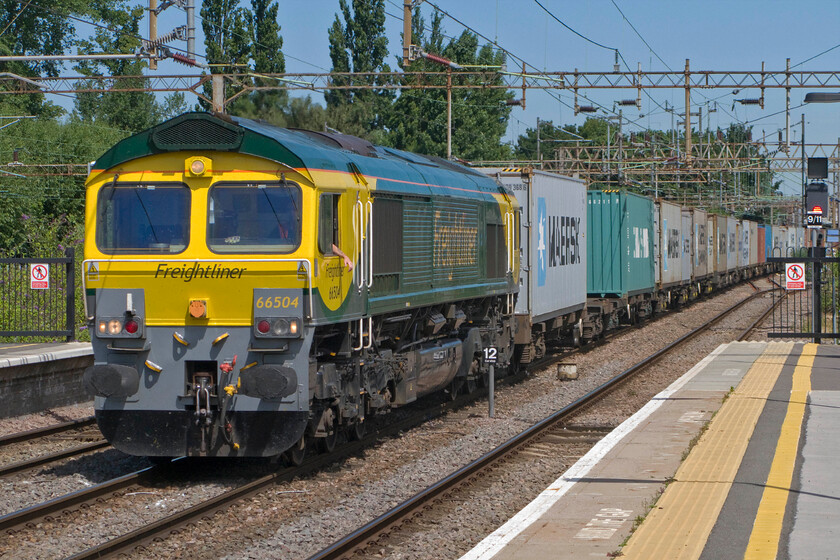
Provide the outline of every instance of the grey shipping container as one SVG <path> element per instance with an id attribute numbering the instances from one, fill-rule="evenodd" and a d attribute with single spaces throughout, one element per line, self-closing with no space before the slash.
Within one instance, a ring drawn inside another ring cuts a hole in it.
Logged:
<path id="1" fill-rule="evenodd" d="M 692 276 L 692 218 L 690 209 L 686 208 L 682 210 L 681 243 L 681 248 L 682 252 L 681 261 L 681 277 L 683 284 L 691 282 Z"/>
<path id="2" fill-rule="evenodd" d="M 788 234 L 787 230 L 788 230 L 787 226 L 775 226 L 773 229 L 773 256 L 782 257 L 788 256 L 787 245 Z"/>
<path id="3" fill-rule="evenodd" d="M 759 241 L 758 230 L 758 224 L 752 221 L 748 221 L 750 234 L 749 241 L 749 265 L 757 265 L 759 261 L 759 249 L 758 245 Z"/>
<path id="4" fill-rule="evenodd" d="M 691 213 L 692 218 L 693 268 L 692 280 L 697 280 L 708 275 L 708 264 L 711 245 L 709 242 L 709 236 L 708 229 L 709 221 L 707 213 L 701 210 L 693 209 Z"/>
<path id="5" fill-rule="evenodd" d="M 651 199 L 630 193 L 616 192 L 588 191 L 588 237 L 587 292 L 592 297 L 627 296 L 654 291 L 654 253 L 653 248 L 654 226 L 654 205 Z"/>
<path id="6" fill-rule="evenodd" d="M 727 220 L 726 216 L 715 216 L 716 253 L 715 272 L 719 274 L 727 272 L 727 257 L 729 242 Z"/>
<path id="7" fill-rule="evenodd" d="M 489 168 L 481 170 L 512 190 L 521 207 L 520 231 L 521 249 L 520 290 L 516 306 L 516 315 L 530 315 L 534 323 L 539 322 L 582 309 L 586 304 L 587 234 L 586 211 L 586 187 L 583 181 L 565 176 L 534 170 L 525 171 Z"/>
<path id="8" fill-rule="evenodd" d="M 728 242 L 726 258 L 726 271 L 735 271 L 738 267 L 738 221 L 732 217 L 726 217 L 727 238 Z"/>
<path id="9" fill-rule="evenodd" d="M 750 226 L 750 222 L 747 220 L 742 220 L 737 222 L 738 236 L 738 268 L 745 268 L 749 266 L 750 256 L 749 257 L 751 235 Z"/>
<path id="10" fill-rule="evenodd" d="M 656 281 L 660 287 L 667 287 L 681 284 L 683 280 L 682 259 L 682 213 L 679 205 L 659 200 L 656 203 L 656 228 L 655 251 Z"/>

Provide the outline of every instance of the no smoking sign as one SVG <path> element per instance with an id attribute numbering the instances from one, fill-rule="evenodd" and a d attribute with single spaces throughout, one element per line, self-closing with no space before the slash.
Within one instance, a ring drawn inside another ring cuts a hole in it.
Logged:
<path id="1" fill-rule="evenodd" d="M 789 290 L 801 290 L 805 289 L 805 279 L 804 264 L 800 263 L 786 263 L 785 268 L 785 288 Z"/>
<path id="2" fill-rule="evenodd" d="M 30 264 L 30 289 L 49 289 L 49 264 Z"/>

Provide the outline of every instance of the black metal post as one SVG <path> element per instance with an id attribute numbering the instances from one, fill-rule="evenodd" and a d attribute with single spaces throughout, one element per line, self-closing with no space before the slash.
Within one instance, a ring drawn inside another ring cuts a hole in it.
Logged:
<path id="1" fill-rule="evenodd" d="M 66 265 L 66 328 L 68 332 L 66 339 L 67 343 L 75 340 L 75 269 L 75 249 L 70 247 L 65 250 L 65 255 L 68 259 Z"/>
<path id="2" fill-rule="evenodd" d="M 815 334 L 814 343 L 819 344 L 821 339 L 822 327 L 821 294 L 821 273 L 822 263 L 814 260 L 813 265 L 813 331 Z M 817 258 L 821 258 L 825 256 L 825 249 L 822 247 L 812 247 L 810 252 L 812 257 Z"/>

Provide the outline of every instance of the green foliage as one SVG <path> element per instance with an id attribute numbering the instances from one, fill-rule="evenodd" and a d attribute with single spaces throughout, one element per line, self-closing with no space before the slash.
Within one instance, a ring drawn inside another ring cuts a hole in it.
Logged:
<path id="1" fill-rule="evenodd" d="M 25 77 L 56 76 L 60 73 L 60 63 L 35 58 L 39 55 L 54 55 L 63 54 L 72 46 L 75 35 L 75 28 L 67 15 L 96 16 L 96 8 L 81 0 L 55 0 L 49 4 L 50 10 L 38 5 L 18 2 L 3 2 L 0 6 L 0 55 L 33 55 L 33 60 L 26 62 L 12 62 L 0 63 L 0 72 L 7 72 Z M 15 115 L 37 115 L 52 118 L 61 115 L 64 111 L 53 103 L 44 101 L 44 94 L 38 92 L 26 95 L 0 95 L 0 113 Z M 17 89 L 18 84 L 7 82 L 0 86 L 4 89 Z M 103 0 L 97 4 L 107 5 L 110 0 Z"/>
<path id="2" fill-rule="evenodd" d="M 69 175 L 73 168 L 33 168 L 21 167 L 17 174 L 0 173 L 0 254 L 7 256 L 31 256 L 37 248 L 21 226 L 25 217 L 29 217 L 35 223 L 49 223 L 63 215 L 72 228 L 84 222 L 84 177 Z M 39 119 L 21 121 L 6 128 L 0 136 L 0 161 L 9 162 L 16 158 L 22 164 L 70 164 L 95 160 L 109 147 L 127 135 L 125 131 L 93 125 L 75 120 L 64 124 L 52 120 Z M 60 175 L 64 170 L 68 175 Z"/>
<path id="3" fill-rule="evenodd" d="M 477 88 L 473 89 L 452 89 L 452 152 L 454 156 L 469 160 L 509 158 L 509 148 L 500 141 L 506 129 L 511 109 L 504 103 L 513 97 L 506 89 Z M 403 90 L 386 119 L 389 143 L 397 148 L 446 157 L 447 105 L 445 88 L 420 90 Z M 420 44 L 424 51 L 438 54 L 459 64 L 498 67 L 505 63 L 504 52 L 494 52 L 490 45 L 479 46 L 478 37 L 467 31 L 444 46 L 442 16 L 435 11 L 432 20 L 430 37 L 425 36 L 425 24 L 418 10 L 414 11 L 412 36 L 414 44 Z M 486 74 L 476 77 L 453 77 L 453 86 L 474 85 L 498 85 L 502 83 L 494 69 Z M 422 58 L 411 63 L 407 70 L 417 72 L 422 71 L 439 72 L 444 68 Z M 446 85 L 446 77 L 430 77 L 426 76 L 423 82 L 438 85 Z M 410 84 L 414 78 L 404 78 L 405 83 Z"/>
<path id="4" fill-rule="evenodd" d="M 40 290 L 32 290 L 28 284 L 29 277 L 28 266 L 4 265 L 4 274 L 0 282 L 4 284 L 0 290 L 0 325 L 16 326 L 20 324 L 22 308 L 26 310 L 26 324 L 63 329 L 64 321 L 58 310 L 63 310 L 63 296 L 66 292 L 65 275 L 57 271 L 52 273 L 49 297 Z M 75 276 L 76 280 L 75 301 L 76 316 L 75 335 L 78 340 L 90 340 L 83 314 L 83 294 L 80 283 L 83 255 L 84 226 L 80 223 L 73 224 L 64 214 L 49 220 L 25 216 L 20 218 L 19 229 L 24 239 L 25 250 L 20 256 L 45 258 L 64 257 L 66 249 L 74 249 L 76 259 Z M 45 337 L 4 337 L 3 342 L 41 342 Z M 53 269 L 65 265 L 52 265 Z M 61 324 L 55 324 L 57 319 Z"/>
<path id="5" fill-rule="evenodd" d="M 524 135 L 519 136 L 515 150 L 515 159 L 538 159 L 538 152 L 545 159 L 553 158 L 552 151 L 568 142 L 582 141 L 581 137 L 586 138 L 585 133 L 596 137 L 600 136 L 600 130 L 593 130 L 591 123 L 603 124 L 603 135 L 606 136 L 606 126 L 601 120 L 590 119 L 580 128 L 589 127 L 585 132 L 574 125 L 555 126 L 552 121 L 539 121 L 539 148 L 538 144 L 536 127 L 527 129 Z"/>
<path id="6" fill-rule="evenodd" d="M 352 11 L 348 0 L 340 0 L 341 20 L 337 14 L 328 32 L 333 72 L 391 72 L 390 66 L 385 62 L 388 44 L 384 26 L 385 19 L 384 0 L 352 0 Z M 330 90 L 325 95 L 330 126 L 345 133 L 365 137 L 375 142 L 382 143 L 388 141 L 384 131 L 386 118 L 394 98 L 393 90 L 380 88 L 352 90 Z M 333 82 L 338 85 L 354 85 L 353 80 L 337 76 Z M 386 85 L 387 78 L 376 78 L 374 85 Z"/>
<path id="7" fill-rule="evenodd" d="M 183 94 L 175 94 L 168 97 L 161 106 L 156 100 L 153 93 L 146 91 L 121 92 L 79 92 L 76 96 L 74 117 L 81 121 L 137 132 L 153 126 L 177 111 L 186 108 Z M 77 45 L 81 54 L 100 52 L 130 54 L 140 47 L 139 24 L 145 9 L 140 6 L 130 7 L 124 1 L 120 0 L 107 5 L 98 6 L 98 14 L 108 28 L 96 28 L 93 40 L 80 40 Z M 121 85 L 129 85 L 142 90 L 150 88 L 149 80 L 141 76 L 148 63 L 137 59 L 119 59 L 121 60 L 81 61 L 76 68 L 81 74 L 88 76 L 116 75 L 138 77 L 123 81 Z M 77 86 L 81 89 L 87 86 L 97 87 L 99 82 L 82 80 Z"/>
<path id="8" fill-rule="evenodd" d="M 246 8 L 238 7 L 238 0 L 204 0 L 200 12 L 205 39 L 205 50 L 207 61 L 211 66 L 211 74 L 219 74 L 240 72 L 249 67 L 249 61 L 252 54 L 253 20 L 252 13 Z M 227 112 L 238 115 L 240 110 L 247 111 L 248 99 L 241 98 L 228 105 Z M 226 84 L 225 95 L 226 99 L 241 91 L 243 87 Z M 205 97 L 212 97 L 212 86 L 208 83 L 205 87 Z M 211 108 L 202 100 L 201 105 L 206 109 Z"/>
<path id="9" fill-rule="evenodd" d="M 283 40 L 281 33 L 281 28 L 278 22 L 278 3 L 267 0 L 252 0 L 253 21 L 252 52 L 254 64 L 254 73 L 259 74 L 279 74 L 285 72 L 285 59 L 282 52 Z M 274 124 L 283 125 L 285 120 L 284 109 L 288 104 L 288 93 L 282 89 L 272 91 L 256 91 L 249 97 L 253 110 L 254 116 Z M 275 79 L 255 78 L 255 86 L 272 86 L 278 84 Z"/>

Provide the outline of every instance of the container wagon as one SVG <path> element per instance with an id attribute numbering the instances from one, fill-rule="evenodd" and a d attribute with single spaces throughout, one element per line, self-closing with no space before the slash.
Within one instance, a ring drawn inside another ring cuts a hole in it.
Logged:
<path id="1" fill-rule="evenodd" d="M 683 260 L 683 219 L 681 206 L 662 200 L 657 200 L 655 204 L 655 228 L 656 232 L 654 245 L 655 273 L 656 286 L 665 302 L 678 301 L 684 298 L 686 290 L 686 285 L 691 280 L 684 277 Z"/>
<path id="2" fill-rule="evenodd" d="M 587 221 L 586 186 L 582 180 L 536 170 L 487 168 L 481 170 L 513 192 L 521 208 L 520 235 L 521 268 L 519 278 L 520 291 L 515 308 L 517 328 L 515 342 L 520 363 L 528 363 L 545 355 L 546 345 L 552 342 L 579 344 L 586 302 L 587 238 Z"/>
<path id="3" fill-rule="evenodd" d="M 587 249 L 587 313 L 583 323 L 583 338 L 587 340 L 598 337 L 606 329 L 616 326 L 622 318 L 629 320 L 647 317 L 653 313 L 656 303 L 654 299 L 655 281 L 654 250 L 654 205 L 651 199 L 630 193 L 622 192 L 587 191 L 587 216 L 588 226 Z"/>

